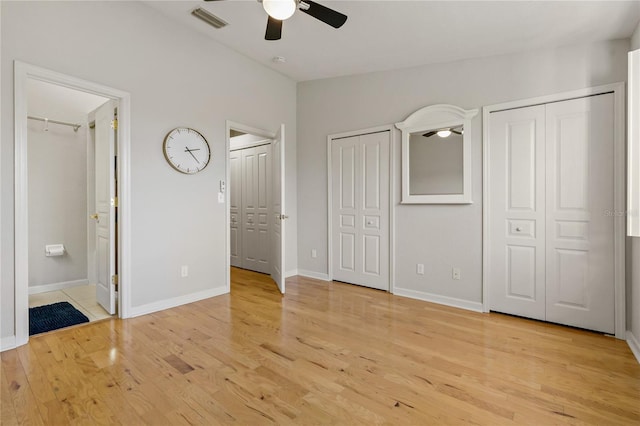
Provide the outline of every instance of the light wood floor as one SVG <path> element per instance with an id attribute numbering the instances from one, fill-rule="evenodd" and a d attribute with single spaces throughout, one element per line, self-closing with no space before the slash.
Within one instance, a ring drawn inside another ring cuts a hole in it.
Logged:
<path id="1" fill-rule="evenodd" d="M 640 424 L 640 367 L 623 341 L 583 331 L 496 314 L 478 314 L 404 298 L 355 286 L 295 277 L 287 281 L 287 295 L 283 299 L 267 276 L 234 269 L 231 294 L 128 320 L 113 319 L 33 337 L 28 345 L 2 353 L 0 424 L 77 424 L 172 425 L 236 423 L 243 424 L 389 424 L 408 425 L 473 423 L 478 424 Z"/>

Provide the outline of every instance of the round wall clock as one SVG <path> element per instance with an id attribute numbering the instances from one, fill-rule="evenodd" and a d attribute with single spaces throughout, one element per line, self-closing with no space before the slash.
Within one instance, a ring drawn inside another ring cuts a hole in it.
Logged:
<path id="1" fill-rule="evenodd" d="M 164 155 L 168 163 L 176 170 L 182 173 L 189 174 L 194 174 L 204 169 L 210 161 L 210 148 L 208 143 L 204 137 L 197 131 L 193 129 L 182 127 L 177 127 L 169 132 L 165 138 L 163 144 L 163 149 Z"/>

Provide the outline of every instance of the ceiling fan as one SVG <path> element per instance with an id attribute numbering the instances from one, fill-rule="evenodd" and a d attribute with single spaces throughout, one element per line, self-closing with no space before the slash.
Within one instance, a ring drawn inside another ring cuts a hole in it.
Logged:
<path id="1" fill-rule="evenodd" d="M 461 126 L 456 127 L 444 128 L 441 129 L 430 131 L 422 135 L 422 136 L 427 137 L 427 138 L 437 134 L 439 137 L 444 138 L 449 137 L 452 133 L 456 134 L 461 135 L 463 134 L 463 130 Z"/>
<path id="2" fill-rule="evenodd" d="M 291 17 L 297 9 L 335 28 L 339 28 L 347 21 L 347 16 L 332 9 L 310 0 L 256 0 L 262 3 L 263 7 L 268 14 L 268 18 L 265 36 L 265 40 L 281 40 L 282 26 L 283 21 Z M 218 0 L 204 0 L 207 1 L 220 1 Z"/>

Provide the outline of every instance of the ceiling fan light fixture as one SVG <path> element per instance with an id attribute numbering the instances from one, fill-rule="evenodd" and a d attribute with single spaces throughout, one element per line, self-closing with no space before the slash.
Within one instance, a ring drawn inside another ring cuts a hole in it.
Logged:
<path id="1" fill-rule="evenodd" d="M 450 136 L 452 132 L 448 129 L 442 129 L 444 130 L 439 130 L 437 133 L 438 136 L 442 138 L 446 138 Z"/>
<path id="2" fill-rule="evenodd" d="M 296 0 L 262 0 L 262 4 L 264 9 L 267 13 L 271 17 L 278 20 L 285 20 L 291 17 L 294 13 L 297 7 L 297 3 Z"/>

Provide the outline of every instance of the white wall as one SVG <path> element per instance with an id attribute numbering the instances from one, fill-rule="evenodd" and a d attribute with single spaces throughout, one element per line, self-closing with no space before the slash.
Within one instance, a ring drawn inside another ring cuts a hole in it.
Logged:
<path id="1" fill-rule="evenodd" d="M 28 136 L 29 226 L 29 286 L 33 287 L 87 279 L 87 134 L 84 128 L 75 133 L 71 127 L 49 124 L 49 131 L 44 131 L 44 123 L 30 120 L 28 124 Z M 45 256 L 45 245 L 63 243 L 67 252 L 62 256 L 50 257 Z M 56 119 L 64 121 L 64 116 Z"/>
<path id="2" fill-rule="evenodd" d="M 629 336 L 630 344 L 634 347 L 636 357 L 640 360 L 640 238 L 627 237 L 627 271 L 627 329 L 631 335 Z M 631 38 L 630 50 L 640 49 L 640 22 Z"/>
<path id="3" fill-rule="evenodd" d="M 230 138 L 230 150 L 235 150 L 244 148 L 254 146 L 259 143 L 267 143 L 271 142 L 263 137 L 250 134 L 245 134 Z"/>
<path id="4" fill-rule="evenodd" d="M 519 54 L 482 58 L 406 69 L 300 83 L 298 90 L 298 212 L 308 226 L 299 226 L 299 269 L 327 273 L 327 186 L 326 135 L 399 122 L 421 107 L 442 103 L 453 104 L 466 109 L 626 80 L 626 56 L 629 40 L 614 41 Z M 482 240 L 482 184 L 481 117 L 480 113 L 473 121 L 472 159 L 473 175 L 473 205 L 396 205 L 396 258 L 395 288 L 459 299 L 477 307 L 482 300 L 481 244 Z M 396 131 L 395 148 L 396 204 L 400 193 L 400 134 Z M 462 269 L 461 281 L 451 280 L 451 269 L 454 265 Z M 425 263 L 425 276 L 415 275 L 416 263 Z M 313 247 L 319 251 L 315 260 L 309 255 Z"/>
<path id="5" fill-rule="evenodd" d="M 287 213 L 291 218 L 288 224 L 286 269 L 296 269 L 296 87 L 293 81 L 171 21 L 140 2 L 1 2 L 1 90 L 2 94 L 1 175 L 1 249 L 2 337 L 13 336 L 14 330 L 13 207 L 13 63 L 15 59 L 126 91 L 131 94 L 131 119 L 132 303 L 134 310 L 201 292 L 223 290 L 225 285 L 226 218 L 225 205 L 216 203 L 219 180 L 225 179 L 225 119 L 243 123 L 253 127 L 276 130 L 282 122 L 287 128 L 286 168 Z M 162 153 L 162 141 L 167 132 L 178 125 L 192 127 L 204 134 L 212 147 L 212 161 L 204 171 L 196 175 L 181 175 L 167 164 Z M 180 278 L 180 265 L 189 265 L 189 278 Z"/>

